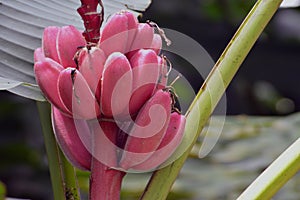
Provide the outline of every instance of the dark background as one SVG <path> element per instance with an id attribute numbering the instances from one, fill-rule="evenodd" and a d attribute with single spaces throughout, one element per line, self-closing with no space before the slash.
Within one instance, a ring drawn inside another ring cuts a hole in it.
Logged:
<path id="1" fill-rule="evenodd" d="M 300 14 L 299 9 L 280 9 L 257 42 L 245 61 L 227 90 L 227 114 L 274 115 L 283 115 L 299 111 L 300 109 L 300 96 L 299 83 L 300 65 Z M 215 61 L 217 60 L 255 1 L 224 0 L 216 1 L 211 0 L 197 1 L 187 1 L 183 2 L 175 0 L 176 1 L 153 1 L 150 7 L 144 15 L 142 20 L 150 19 L 156 22 L 161 26 L 181 32 L 191 37 L 197 41 L 205 48 Z M 199 88 L 201 84 L 199 80 L 192 80 Z M 282 106 L 277 104 L 282 102 Z M 181 70 L 185 70 L 183 66 Z"/>

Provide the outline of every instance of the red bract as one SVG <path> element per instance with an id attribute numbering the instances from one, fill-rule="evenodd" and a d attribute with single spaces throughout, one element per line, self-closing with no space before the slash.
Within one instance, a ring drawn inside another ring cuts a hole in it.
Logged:
<path id="1" fill-rule="evenodd" d="M 99 14 L 97 11 L 98 4 L 98 0 L 81 0 L 81 7 L 78 8 L 77 11 L 83 20 L 84 21 L 84 25 L 86 30 L 83 33 L 83 35 L 88 43 L 96 43 L 99 41 L 100 33 L 100 29 L 103 19 L 103 10 Z M 101 9 L 103 9 L 103 6 L 102 7 Z"/>
<path id="2" fill-rule="evenodd" d="M 129 12 L 123 11 L 112 16 L 102 30 L 99 42 L 95 44 L 89 43 L 96 40 L 98 31 L 82 33 L 72 26 L 58 27 L 49 27 L 45 29 L 41 48 L 36 49 L 34 57 L 35 61 L 34 69 L 37 82 L 45 96 L 53 106 L 53 126 L 57 140 L 65 154 L 74 165 L 80 168 L 89 170 L 94 167 L 90 163 L 96 158 L 102 163 L 111 167 L 126 170 L 130 169 L 145 170 L 154 169 L 166 160 L 179 144 L 182 137 L 185 122 L 184 117 L 174 111 L 172 94 L 166 89 L 168 70 L 165 58 L 158 55 L 163 44 L 160 35 L 154 33 L 154 27 L 147 23 L 138 23 L 137 19 Z M 87 27 L 94 23 L 98 24 L 99 16 L 93 13 L 97 7 L 96 3 L 87 6 L 89 1 L 85 0 L 78 11 L 82 14 Z M 162 155 L 154 154 L 156 150 L 161 150 Z M 93 36 L 93 40 L 86 39 Z M 89 10 L 91 15 L 86 15 Z"/>

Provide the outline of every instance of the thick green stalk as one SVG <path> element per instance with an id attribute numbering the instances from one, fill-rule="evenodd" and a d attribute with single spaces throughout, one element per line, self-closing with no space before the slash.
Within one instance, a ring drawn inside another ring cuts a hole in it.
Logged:
<path id="1" fill-rule="evenodd" d="M 165 200 L 175 180 L 188 156 L 191 149 L 218 102 L 224 93 L 227 87 L 256 41 L 278 8 L 282 0 L 258 0 L 243 22 L 222 54 L 201 88 L 189 109 L 186 115 L 187 119 L 185 134 L 182 144 L 178 148 L 177 152 L 183 149 L 186 149 L 186 145 L 189 145 L 189 147 L 180 158 L 170 165 L 153 173 L 153 174 L 141 198 L 143 200 Z"/>
<path id="2" fill-rule="evenodd" d="M 51 179 L 53 192 L 55 200 L 64 200 L 73 199 L 75 200 L 80 199 L 79 194 L 76 178 L 76 174 L 74 168 L 66 159 L 60 150 L 56 142 L 52 127 L 51 118 L 51 108 L 49 103 L 45 102 L 37 102 L 38 109 L 43 132 L 45 145 L 48 159 L 50 175 Z"/>
<path id="3" fill-rule="evenodd" d="M 44 139 L 45 146 L 48 159 L 50 175 L 52 186 L 54 197 L 55 200 L 64 200 L 65 198 L 64 188 L 63 183 L 63 177 L 61 168 L 60 163 L 60 156 L 59 149 L 56 142 L 53 132 L 51 124 L 51 111 L 50 104 L 46 102 L 37 102 L 37 105 L 40 117 Z"/>
<path id="4" fill-rule="evenodd" d="M 66 158 L 61 151 L 62 150 L 59 150 L 61 161 L 61 165 L 63 173 L 64 180 L 64 184 L 65 194 L 67 200 L 80 200 L 79 188 L 77 180 L 77 177 L 75 169 Z"/>
<path id="5" fill-rule="evenodd" d="M 300 139 L 298 139 L 271 164 L 249 187 L 239 196 L 238 200 L 260 200 L 271 199 L 272 196 L 291 178 L 300 170 Z"/>

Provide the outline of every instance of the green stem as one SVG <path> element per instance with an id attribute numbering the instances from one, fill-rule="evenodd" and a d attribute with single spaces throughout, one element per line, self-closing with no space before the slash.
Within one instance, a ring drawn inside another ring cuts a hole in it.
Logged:
<path id="1" fill-rule="evenodd" d="M 59 150 L 62 166 L 63 173 L 64 177 L 64 182 L 66 199 L 79 200 L 80 200 L 79 188 L 77 180 L 76 170 L 75 169 L 66 158 L 61 151 L 62 150 Z"/>
<path id="2" fill-rule="evenodd" d="M 80 199 L 78 185 L 77 183 L 75 170 L 73 166 L 68 162 L 58 146 L 53 132 L 51 120 L 51 107 L 49 103 L 45 102 L 37 102 L 38 109 L 43 132 L 45 145 L 48 159 L 50 175 L 54 197 L 55 200 L 61 200 L 72 199 L 76 200 Z"/>
<path id="3" fill-rule="evenodd" d="M 258 0 L 243 22 L 222 54 L 204 83 L 190 107 L 186 115 L 187 119 L 185 134 L 182 144 L 178 148 L 178 152 L 182 149 L 186 149 L 186 145 L 190 146 L 180 157 L 180 158 L 170 165 L 153 173 L 153 174 L 140 200 L 165 200 L 172 186 L 200 133 L 210 116 L 218 102 L 224 93 L 227 87 L 256 41 L 278 8 L 282 0 Z"/>
<path id="4" fill-rule="evenodd" d="M 44 139 L 46 151 L 48 159 L 50 175 L 54 197 L 55 200 L 64 200 L 65 198 L 64 188 L 63 181 L 63 177 L 61 168 L 60 163 L 60 156 L 59 149 L 56 142 L 53 132 L 51 124 L 51 111 L 50 104 L 46 102 L 37 102 L 38 112 L 39 110 L 40 119 L 42 127 Z"/>
<path id="5" fill-rule="evenodd" d="M 239 196 L 238 200 L 258 200 L 271 199 L 272 196 L 291 178 L 300 170 L 300 139 L 298 139 L 273 162 L 252 184 Z"/>

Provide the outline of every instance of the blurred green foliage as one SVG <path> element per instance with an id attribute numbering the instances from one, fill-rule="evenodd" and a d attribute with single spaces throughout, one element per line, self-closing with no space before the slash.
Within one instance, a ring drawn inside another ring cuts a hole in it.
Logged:
<path id="1" fill-rule="evenodd" d="M 202 4 L 201 8 L 201 12 L 205 14 L 209 18 L 213 20 L 219 21 L 224 19 L 234 23 L 244 18 L 256 1 L 254 0 L 205 0 L 201 0 L 201 4 Z"/>
<path id="2" fill-rule="evenodd" d="M 3 200 L 5 198 L 6 194 L 6 188 L 4 184 L 0 181 L 0 200 Z"/>

